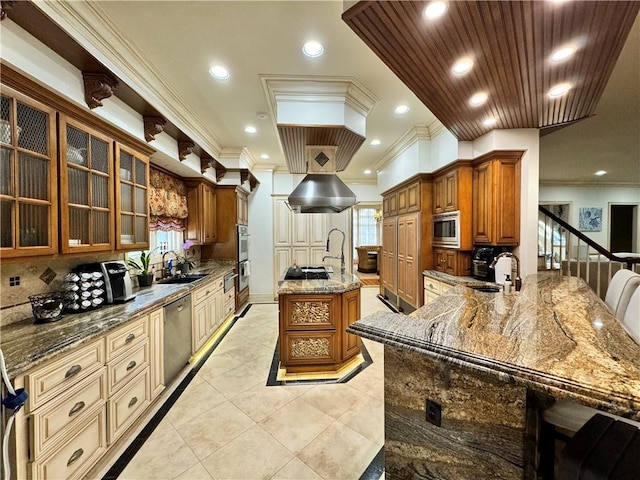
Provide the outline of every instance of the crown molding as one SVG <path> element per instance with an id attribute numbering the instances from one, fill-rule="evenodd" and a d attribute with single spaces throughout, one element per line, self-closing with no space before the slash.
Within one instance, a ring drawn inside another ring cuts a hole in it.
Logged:
<path id="1" fill-rule="evenodd" d="M 255 159 L 246 147 L 224 147 L 220 153 L 219 160 L 228 168 L 247 168 L 251 170 L 255 167 L 257 163 Z"/>
<path id="2" fill-rule="evenodd" d="M 217 136 L 201 121 L 172 86 L 167 82 L 144 56 L 116 27 L 97 1 L 69 2 L 55 2 L 40 0 L 35 0 L 34 4 L 62 28 L 91 54 L 156 108 L 164 116 L 182 130 L 186 132 L 203 148 L 216 158 L 222 149 Z"/>
<path id="3" fill-rule="evenodd" d="M 386 167 L 388 164 L 419 140 L 427 140 L 431 139 L 429 128 L 425 125 L 416 125 L 412 127 L 404 134 L 392 145 L 387 149 L 380 160 L 374 163 L 372 169 L 379 171 Z"/>
<path id="4" fill-rule="evenodd" d="M 640 182 L 606 182 L 580 181 L 547 180 L 539 180 L 539 186 L 554 186 L 558 187 L 567 186 L 594 187 L 636 187 L 640 188 Z"/>
<path id="5" fill-rule="evenodd" d="M 373 178 L 345 177 L 341 177 L 342 180 L 345 184 L 350 185 L 377 185 L 377 178 L 374 176 Z"/>

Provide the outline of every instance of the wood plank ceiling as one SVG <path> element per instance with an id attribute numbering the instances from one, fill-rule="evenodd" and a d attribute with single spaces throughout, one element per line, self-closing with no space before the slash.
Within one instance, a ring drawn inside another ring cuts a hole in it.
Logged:
<path id="1" fill-rule="evenodd" d="M 343 13 L 343 20 L 415 94 L 459 140 L 473 140 L 493 129 L 546 128 L 565 124 L 592 116 L 640 7 L 638 1 L 449 1 L 446 13 L 440 19 L 428 20 L 422 16 L 428 1 L 361 1 Z M 550 62 L 553 50 L 574 42 L 578 49 L 573 57 L 561 63 Z M 457 76 L 450 71 L 454 63 L 462 57 L 470 57 L 475 62 L 472 70 L 464 76 Z M 548 97 L 549 90 L 559 83 L 569 83 L 573 86 L 566 95 L 556 98 Z M 472 107 L 468 100 L 477 92 L 485 92 L 489 98 L 482 106 Z M 484 126 L 483 120 L 494 117 L 496 125 Z"/>

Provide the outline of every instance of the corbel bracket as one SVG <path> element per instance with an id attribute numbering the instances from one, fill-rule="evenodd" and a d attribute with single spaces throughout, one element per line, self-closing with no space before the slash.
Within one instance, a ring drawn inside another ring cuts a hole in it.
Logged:
<path id="1" fill-rule="evenodd" d="M 119 85 L 116 79 L 109 75 L 104 73 L 95 73 L 83 72 L 85 100 L 90 109 L 102 106 L 102 100 L 111 97 L 115 88 Z"/>
<path id="2" fill-rule="evenodd" d="M 225 175 L 227 171 L 225 170 L 227 169 L 216 169 L 216 181 L 219 183 Z"/>
<path id="3" fill-rule="evenodd" d="M 145 141 L 149 142 L 155 139 L 155 135 L 163 132 L 166 121 L 164 118 L 155 116 L 145 116 L 143 119 L 144 125 L 144 129 Z"/>
<path id="4" fill-rule="evenodd" d="M 193 151 L 195 147 L 195 145 L 193 141 L 178 141 L 178 153 L 179 159 L 181 162 L 185 160 L 187 155 L 191 154 Z"/>
<path id="5" fill-rule="evenodd" d="M 201 161 L 201 173 L 204 174 L 206 170 L 214 166 L 213 163 L 214 163 L 214 159 L 208 156 L 203 155 L 200 159 Z"/>

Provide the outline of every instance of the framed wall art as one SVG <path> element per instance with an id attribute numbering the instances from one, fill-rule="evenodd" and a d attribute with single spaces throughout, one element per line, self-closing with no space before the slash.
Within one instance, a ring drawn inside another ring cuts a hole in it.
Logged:
<path id="1" fill-rule="evenodd" d="M 580 207 L 579 210 L 579 230 L 585 232 L 598 232 L 602 230 L 602 213 L 603 209 L 599 207 Z"/>

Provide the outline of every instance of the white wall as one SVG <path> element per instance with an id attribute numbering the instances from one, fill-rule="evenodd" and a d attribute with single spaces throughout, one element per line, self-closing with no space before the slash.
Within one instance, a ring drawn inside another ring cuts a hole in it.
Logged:
<path id="1" fill-rule="evenodd" d="M 538 211 L 539 154 L 539 133 L 537 129 L 516 129 L 512 130 L 494 130 L 473 141 L 473 159 L 494 150 L 525 150 L 521 162 L 521 175 L 520 246 L 516 249 L 516 253 L 520 259 L 521 276 L 536 273 L 537 269 L 537 259 L 538 247 L 537 243 Z"/>
<path id="2" fill-rule="evenodd" d="M 270 170 L 255 170 L 251 173 L 261 182 L 248 198 L 249 230 L 249 258 L 251 262 L 251 275 L 249 280 L 250 296 L 250 301 L 273 301 L 274 255 L 273 223 L 274 219 L 272 206 L 273 182 L 274 173 Z"/>
<path id="3" fill-rule="evenodd" d="M 379 172 L 377 177 L 378 185 L 378 191 L 383 192 L 387 190 L 420 172 L 421 156 L 425 157 L 422 162 L 428 161 L 429 148 L 427 140 L 419 140 L 410 145 L 400 153 Z"/>
<path id="4" fill-rule="evenodd" d="M 598 207 L 603 209 L 602 232 L 581 232 L 588 237 L 609 250 L 609 205 L 614 204 L 640 204 L 640 187 L 614 186 L 601 186 L 587 185 L 581 186 L 569 185 L 565 186 L 555 185 L 540 185 L 539 190 L 540 203 L 570 203 L 569 223 L 578 229 L 579 208 L 584 207 Z M 638 208 L 636 224 L 640 226 L 640 208 Z M 638 238 L 635 251 L 640 253 L 640 238 Z"/>
<path id="5" fill-rule="evenodd" d="M 456 138 L 447 130 L 443 128 L 439 134 L 431 139 L 430 144 L 430 153 L 429 158 L 430 164 L 428 170 L 422 170 L 425 172 L 432 172 L 459 159 L 469 158 L 471 157 L 461 156 L 460 154 L 458 145 L 463 142 L 458 142 Z"/>
<path id="6" fill-rule="evenodd" d="M 352 191 L 356 196 L 358 204 L 382 204 L 382 197 L 379 192 L 377 184 L 346 184 Z"/>

